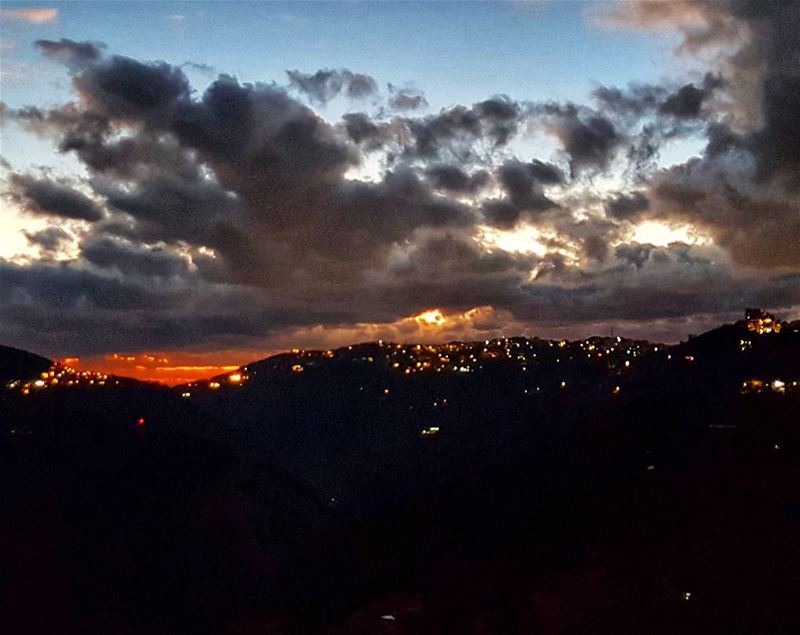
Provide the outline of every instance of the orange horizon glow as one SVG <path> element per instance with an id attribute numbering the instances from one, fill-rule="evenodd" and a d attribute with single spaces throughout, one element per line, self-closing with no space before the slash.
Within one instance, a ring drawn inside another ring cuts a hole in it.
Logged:
<path id="1" fill-rule="evenodd" d="M 326 351 L 361 342 L 379 341 L 399 343 L 439 344 L 454 341 L 474 341 L 500 337 L 536 335 L 540 337 L 556 339 L 573 339 L 616 332 L 634 338 L 647 336 L 630 323 L 608 322 L 587 323 L 579 329 L 569 325 L 541 323 L 535 325 L 519 321 L 507 310 L 485 305 L 461 311 L 431 308 L 391 321 L 380 323 L 363 322 L 333 326 L 319 325 L 288 329 L 272 339 L 266 339 L 260 348 L 231 348 L 214 351 L 170 351 L 125 353 L 121 352 L 93 356 L 60 358 L 62 364 L 73 368 L 173 386 L 225 375 L 233 375 L 244 366 L 279 353 L 304 350 Z M 679 338 L 660 340 L 678 342 Z"/>
<path id="2" fill-rule="evenodd" d="M 190 353 L 176 352 L 127 354 L 115 353 L 100 356 L 78 357 L 68 357 L 57 360 L 65 366 L 76 369 L 98 372 L 171 386 L 178 385 L 236 371 L 244 364 L 270 355 L 256 351 L 221 351 L 210 353 Z"/>
<path id="3" fill-rule="evenodd" d="M 473 308 L 463 312 L 446 312 L 439 308 L 433 308 L 388 323 L 365 323 L 336 327 L 315 326 L 296 329 L 287 334 L 286 340 L 303 343 L 305 349 L 327 350 L 349 345 L 355 342 L 385 340 L 420 343 L 438 343 L 459 339 L 481 339 L 502 334 L 493 324 L 497 319 L 505 326 L 519 331 L 519 325 L 512 325 L 507 315 L 489 306 Z M 233 373 L 245 365 L 281 352 L 300 349 L 292 346 L 270 346 L 263 349 L 232 349 L 209 352 L 194 352 L 174 351 L 129 353 L 119 352 L 95 356 L 61 358 L 60 363 L 73 368 L 173 386 Z"/>

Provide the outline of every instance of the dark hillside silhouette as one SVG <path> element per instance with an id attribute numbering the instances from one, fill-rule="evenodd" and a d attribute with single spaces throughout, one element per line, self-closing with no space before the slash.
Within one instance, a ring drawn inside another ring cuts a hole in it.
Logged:
<path id="1" fill-rule="evenodd" d="M 24 372 L 29 379 L 6 381 L 0 410 L 3 498 L 0 528 L 3 544 L 3 614 L 14 632 L 135 633 L 170 632 L 266 632 L 405 633 L 448 632 L 636 633 L 793 632 L 800 623 L 794 606 L 800 560 L 796 539 L 800 519 L 800 328 L 786 323 L 779 333 L 754 333 L 743 320 L 671 346 L 607 337 L 570 342 L 517 338 L 433 346 L 375 342 L 329 351 L 295 351 L 246 365 L 237 371 L 173 389 L 104 375 L 79 376 L 14 351 L 12 373 Z"/>

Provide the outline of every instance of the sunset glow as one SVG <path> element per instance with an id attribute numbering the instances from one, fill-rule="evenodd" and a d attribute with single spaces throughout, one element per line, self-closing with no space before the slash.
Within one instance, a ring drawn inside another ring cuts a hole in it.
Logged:
<path id="1" fill-rule="evenodd" d="M 238 3 L 234 12 L 227 3 L 117 2 L 112 13 L 101 3 L 61 2 L 51 7 L 6 0 L 2 10 L 0 206 L 0 342 L 52 357 L 80 357 L 79 366 L 169 384 L 227 375 L 248 362 L 295 347 L 323 349 L 377 339 L 433 341 L 548 332 L 569 338 L 624 325 L 644 336 L 675 340 L 724 320 L 740 305 L 766 305 L 789 317 L 800 315 L 800 198 L 797 187 L 795 79 L 780 60 L 797 42 L 779 14 L 793 3 L 769 3 L 751 14 L 733 4 L 696 2 Z"/>
<path id="2" fill-rule="evenodd" d="M 440 309 L 432 309 L 419 314 L 415 319 L 421 324 L 429 326 L 434 326 L 438 327 L 446 324 L 447 320 Z"/>
<path id="3" fill-rule="evenodd" d="M 566 633 L 800 633 L 797 600 L 800 432 L 800 0 L 51 0 L 0 0 L 0 476 L 3 580 L 1 629 L 8 633 Z"/>
<path id="4" fill-rule="evenodd" d="M 74 357 L 62 359 L 62 363 L 78 370 L 86 370 L 133 378 L 144 381 L 160 383 L 168 385 L 177 385 L 238 370 L 240 366 L 257 357 L 263 356 L 263 352 L 249 351 L 221 351 L 210 355 L 175 352 L 152 354 L 114 354 L 102 356 L 78 358 Z M 236 383 L 237 372 L 229 375 L 229 381 Z M 228 362 L 242 360 L 237 365 Z M 219 363 L 213 363 L 219 358 Z"/>
<path id="5" fill-rule="evenodd" d="M 663 247 L 675 243 L 683 243 L 691 245 L 704 245 L 709 244 L 710 240 L 693 227 L 689 225 L 673 225 L 656 221 L 646 221 L 636 226 L 632 236 L 635 241 L 643 244 L 647 243 Z"/>

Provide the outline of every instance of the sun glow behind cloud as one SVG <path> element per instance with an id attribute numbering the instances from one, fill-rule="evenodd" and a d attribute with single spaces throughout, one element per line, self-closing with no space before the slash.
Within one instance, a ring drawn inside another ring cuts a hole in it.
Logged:
<path id="1" fill-rule="evenodd" d="M 436 327 L 442 326 L 447 323 L 447 318 L 445 317 L 440 309 L 432 309 L 421 313 L 414 318 L 419 324 Z"/>
<path id="2" fill-rule="evenodd" d="M 489 250 L 498 249 L 513 253 L 532 254 L 542 256 L 547 252 L 547 248 L 541 241 L 543 237 L 542 231 L 532 225 L 510 230 L 502 230 L 486 226 L 480 226 L 476 238 L 477 242 Z"/>
<path id="3" fill-rule="evenodd" d="M 688 224 L 674 225 L 657 221 L 644 221 L 634 228 L 631 237 L 635 242 L 652 244 L 656 246 L 666 246 L 672 243 L 680 242 L 692 245 L 707 245 L 711 243 L 711 239 L 701 233 L 694 227 Z"/>
<path id="4" fill-rule="evenodd" d="M 141 353 L 118 353 L 81 358 L 73 357 L 61 359 L 63 363 L 79 370 L 88 370 L 170 385 L 176 385 L 231 372 L 246 364 L 289 349 L 285 342 L 296 342 L 299 348 L 324 350 L 348 345 L 354 342 L 379 340 L 408 343 L 441 343 L 454 340 L 482 339 L 523 332 L 523 325 L 515 321 L 509 312 L 489 306 L 480 306 L 462 312 L 456 311 L 448 312 L 435 308 L 385 323 L 358 323 L 353 325 L 331 326 L 320 325 L 295 329 L 280 336 L 280 342 L 265 340 L 263 348 L 221 350 L 207 353 L 175 351 Z"/>

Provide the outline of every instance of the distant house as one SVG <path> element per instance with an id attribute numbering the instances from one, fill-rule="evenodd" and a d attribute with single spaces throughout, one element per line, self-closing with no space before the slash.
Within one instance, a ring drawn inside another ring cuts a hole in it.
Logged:
<path id="1" fill-rule="evenodd" d="M 783 327 L 783 323 L 778 320 L 775 316 L 758 308 L 749 308 L 745 310 L 745 322 L 748 330 L 758 334 L 766 334 L 779 333 Z"/>

